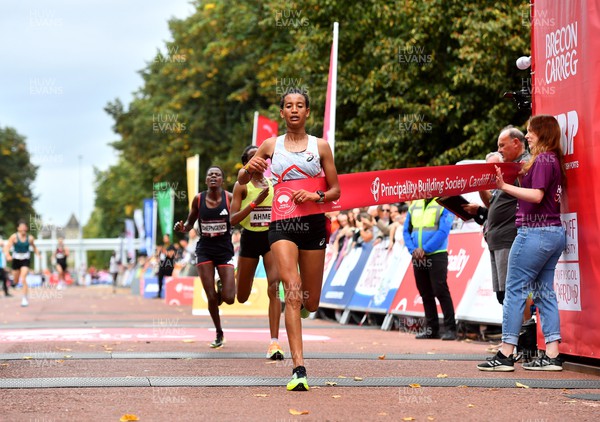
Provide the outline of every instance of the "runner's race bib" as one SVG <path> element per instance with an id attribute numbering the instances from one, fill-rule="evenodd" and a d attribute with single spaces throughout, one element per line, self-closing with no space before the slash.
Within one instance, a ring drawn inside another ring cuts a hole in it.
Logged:
<path id="1" fill-rule="evenodd" d="M 264 227 L 269 226 L 271 219 L 271 207 L 257 207 L 251 211 L 250 216 L 250 227 Z"/>
<path id="2" fill-rule="evenodd" d="M 30 259 L 30 252 L 19 253 L 15 252 L 13 254 L 13 259 L 20 260 L 25 260 Z"/>
<path id="3" fill-rule="evenodd" d="M 201 228 L 202 236 L 207 237 L 212 237 L 224 235 L 227 231 L 227 222 L 201 222 Z"/>

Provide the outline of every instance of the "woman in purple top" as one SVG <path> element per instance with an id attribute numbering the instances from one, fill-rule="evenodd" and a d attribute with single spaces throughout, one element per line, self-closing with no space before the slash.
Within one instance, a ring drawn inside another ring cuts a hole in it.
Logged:
<path id="1" fill-rule="evenodd" d="M 565 247 L 565 232 L 560 219 L 560 203 L 566 178 L 563 155 L 561 148 L 561 133 L 558 121 L 551 115 L 537 115 L 530 119 L 526 136 L 531 153 L 531 159 L 522 169 L 521 187 L 515 186 L 504 182 L 500 168 L 496 167 L 498 188 L 518 199 L 516 223 L 517 236 L 510 250 L 506 287 L 506 295 L 503 306 L 502 347 L 494 357 L 488 358 L 486 362 L 478 365 L 478 369 L 485 371 L 514 371 L 515 351 L 522 323 L 522 317 L 526 299 L 531 291 L 535 303 L 540 312 L 541 323 L 547 350 L 531 362 L 523 364 L 523 368 L 529 370 L 558 371 L 562 370 L 562 360 L 559 356 L 560 326 L 558 306 L 553 286 L 555 268 L 559 258 Z"/>

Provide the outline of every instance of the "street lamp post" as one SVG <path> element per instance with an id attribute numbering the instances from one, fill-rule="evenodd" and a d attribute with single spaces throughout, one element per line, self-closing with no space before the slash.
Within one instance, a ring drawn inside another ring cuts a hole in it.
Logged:
<path id="1" fill-rule="evenodd" d="M 78 157 L 79 187 L 79 199 L 78 203 L 79 207 L 78 213 L 79 215 L 78 220 L 78 234 L 79 244 L 78 253 L 79 269 L 78 267 L 80 281 L 84 273 L 83 244 L 82 239 L 83 239 L 82 216 L 82 175 L 81 173 L 82 157 L 81 153 Z M 79 279 L 78 282 L 79 285 Z"/>

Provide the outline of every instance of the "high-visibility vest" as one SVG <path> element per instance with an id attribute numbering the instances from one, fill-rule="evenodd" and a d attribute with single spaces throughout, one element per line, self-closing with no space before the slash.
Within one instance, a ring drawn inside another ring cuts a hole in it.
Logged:
<path id="1" fill-rule="evenodd" d="M 418 230 L 418 244 L 421 249 L 423 246 L 422 237 L 424 232 L 434 232 L 438 230 L 441 216 L 444 209 L 434 198 L 426 207 L 425 204 L 425 200 L 421 200 L 413 201 L 409 208 L 410 220 L 413 230 Z M 446 249 L 442 249 L 431 252 L 431 254 L 446 251 Z"/>

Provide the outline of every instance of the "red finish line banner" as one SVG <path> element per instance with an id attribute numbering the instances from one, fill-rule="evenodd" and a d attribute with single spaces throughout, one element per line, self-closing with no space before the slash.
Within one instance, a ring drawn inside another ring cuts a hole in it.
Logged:
<path id="1" fill-rule="evenodd" d="M 453 196 L 474 191 L 496 189 L 494 164 L 472 164 L 468 165 L 457 165 L 399 169 L 338 175 L 341 192 L 340 200 L 324 203 L 307 202 L 297 205 L 292 199 L 292 193 L 300 188 L 309 191 L 326 190 L 326 183 L 324 177 L 289 181 L 276 184 L 272 209 L 272 221 L 326 212 L 343 210 L 374 205 L 408 201 L 419 199 L 446 196 Z M 514 182 L 522 164 L 510 163 L 495 164 L 500 166 L 504 175 L 504 180 L 508 183 Z"/>

